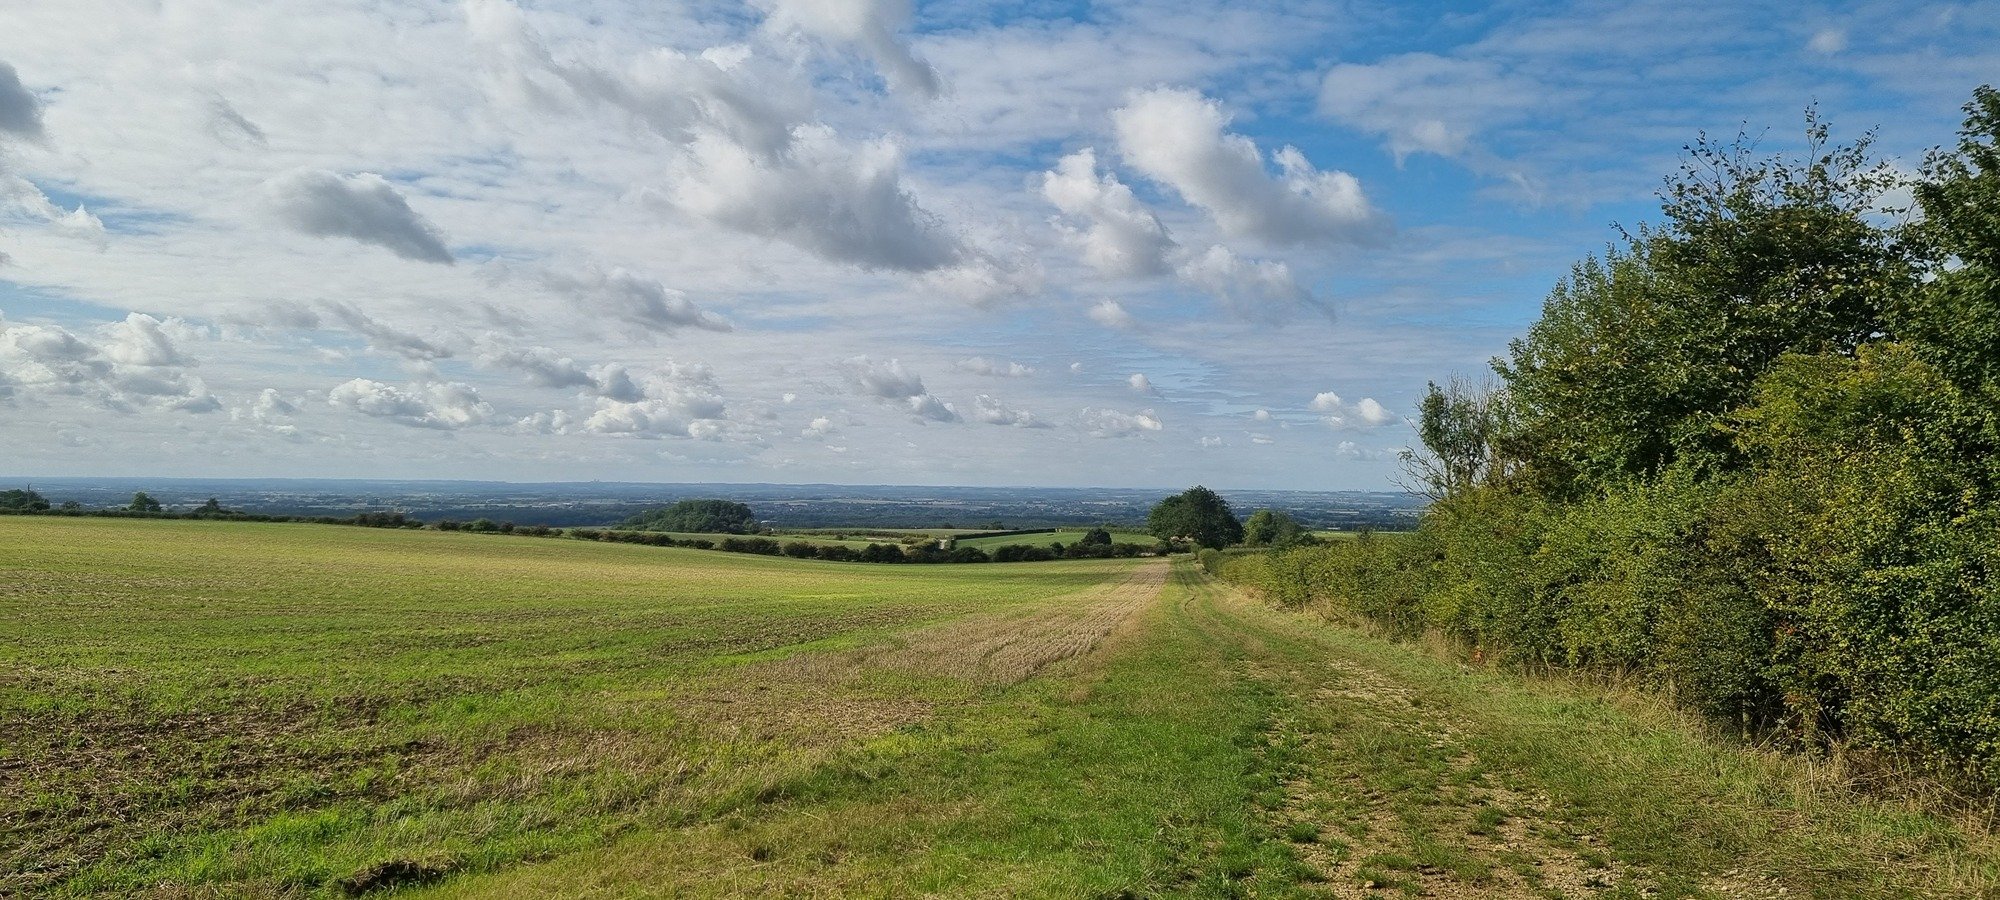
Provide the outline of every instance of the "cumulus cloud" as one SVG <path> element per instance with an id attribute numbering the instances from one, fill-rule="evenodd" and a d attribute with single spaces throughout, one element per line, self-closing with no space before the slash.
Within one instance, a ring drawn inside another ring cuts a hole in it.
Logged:
<path id="1" fill-rule="evenodd" d="M 590 268 L 571 272 L 549 270 L 540 273 L 540 281 L 547 289 L 578 301 L 585 307 L 636 325 L 668 333 L 684 327 L 719 332 L 732 331 L 733 325 L 705 311 L 681 291 L 668 287 L 660 281 L 618 267 L 607 271 Z"/>
<path id="2" fill-rule="evenodd" d="M 164 321 L 145 314 L 133 312 L 124 321 L 105 326 L 100 330 L 105 337 L 102 353 L 112 362 L 141 367 L 192 366 L 194 362 L 179 349 L 170 331 L 188 337 L 197 331 L 175 317 Z"/>
<path id="3" fill-rule="evenodd" d="M 920 419 L 947 422 L 961 420 L 955 407 L 930 394 L 918 374 L 903 367 L 898 359 L 882 362 L 861 355 L 848 360 L 843 367 L 849 379 L 862 394 L 902 405 Z"/>
<path id="4" fill-rule="evenodd" d="M 1521 117 L 1546 100 L 1548 93 L 1532 80 L 1516 75 L 1493 61 L 1444 57 L 1428 53 L 1407 53 L 1369 64 L 1342 64 L 1332 67 L 1322 81 L 1319 102 L 1321 113 L 1384 138 L 1399 162 L 1411 153 L 1422 152 L 1461 159 L 1475 152 L 1474 138 L 1485 128 Z"/>
<path id="5" fill-rule="evenodd" d="M 1374 399 L 1365 397 L 1350 405 L 1333 391 L 1318 393 L 1308 405 L 1309 410 L 1322 414 L 1327 424 L 1337 428 L 1350 427 L 1374 428 L 1394 423 L 1397 419 L 1396 415 Z"/>
<path id="6" fill-rule="evenodd" d="M 1120 303 L 1111 299 L 1105 299 L 1089 308 L 1088 315 L 1091 320 L 1104 327 L 1123 330 L 1135 328 L 1138 322 Z M 1073 371 L 1078 370 L 1073 366 Z"/>
<path id="7" fill-rule="evenodd" d="M 185 370 L 194 363 L 175 346 L 169 332 L 183 329 L 178 320 L 163 321 L 135 313 L 125 321 L 100 327 L 101 342 L 94 342 L 57 326 L 0 323 L 0 401 L 84 400 L 114 411 L 129 413 L 148 408 L 202 413 L 220 410 L 221 404 L 200 379 Z"/>
<path id="8" fill-rule="evenodd" d="M 1137 393 L 1153 396 L 1157 396 L 1158 392 L 1147 376 L 1141 373 L 1134 373 L 1128 377 L 1127 383 L 1131 390 Z"/>
<path id="9" fill-rule="evenodd" d="M 630 381 L 631 389 L 613 388 L 597 399 L 595 411 L 580 425 L 585 432 L 647 438 L 674 437 L 713 439 L 722 437 L 721 421 L 728 411 L 712 369 L 702 364 L 669 362 Z M 600 368 L 594 375 L 600 386 L 626 376 L 621 369 L 614 378 L 606 378 L 607 370 Z"/>
<path id="10" fill-rule="evenodd" d="M 827 260 L 874 270 L 931 272 L 959 264 L 967 252 L 933 215 L 923 209 L 902 182 L 902 152 L 887 138 L 854 145 L 845 143 L 826 125 L 802 125 L 793 130 L 789 144 L 776 153 L 762 154 L 748 146 L 713 135 L 701 135 L 691 146 L 669 198 L 676 207 L 715 224 L 745 233 L 790 244 Z"/>
<path id="11" fill-rule="evenodd" d="M 1008 405 L 996 398 L 985 394 L 976 395 L 973 405 L 973 420 L 988 424 L 1029 428 L 1044 428 L 1048 426 L 1031 413 Z"/>
<path id="12" fill-rule="evenodd" d="M 942 90 L 936 70 L 918 57 L 894 35 L 909 24 L 913 13 L 911 0 L 752 0 L 755 5 L 769 13 L 768 24 L 774 29 L 805 34 L 829 42 L 854 47 L 870 55 L 891 87 L 933 98 Z"/>
<path id="13" fill-rule="evenodd" d="M 1034 374 L 1036 369 L 1018 362 L 991 360 L 984 357 L 973 357 L 956 362 L 955 367 L 962 371 L 989 377 L 1016 378 L 1028 377 Z"/>
<path id="14" fill-rule="evenodd" d="M 800 432 L 801 437 L 813 439 L 822 439 L 835 431 L 836 427 L 828 417 L 821 416 L 815 418 L 804 428 Z"/>
<path id="15" fill-rule="evenodd" d="M 22 139 L 40 141 L 44 136 L 41 106 L 37 98 L 22 85 L 15 67 L 4 61 L 0 61 L 0 133 Z"/>
<path id="16" fill-rule="evenodd" d="M 1333 241 L 1364 241 L 1376 237 L 1385 227 L 1381 216 L 1368 201 L 1358 180 L 1344 171 L 1318 171 L 1297 148 L 1287 146 L 1272 156 L 1281 173 L 1276 179 L 1267 170 L 1263 154 L 1249 138 L 1225 131 L 1231 119 L 1218 103 L 1190 90 L 1160 88 L 1139 93 L 1112 115 L 1122 159 L 1148 177 L 1175 190 L 1190 203 L 1205 210 L 1227 235 L 1285 245 Z"/>
<path id="17" fill-rule="evenodd" d="M 340 237 L 385 248 L 405 259 L 450 265 L 454 261 L 438 228 L 414 210 L 390 182 L 373 173 L 345 175 L 318 169 L 298 169 L 265 182 L 266 200 L 282 222 L 299 232 L 316 237 Z"/>
<path id="18" fill-rule="evenodd" d="M 1374 427 L 1390 424 L 1396 420 L 1396 416 L 1372 398 L 1364 398 L 1355 405 L 1354 411 L 1357 417 L 1366 425 Z"/>
<path id="19" fill-rule="evenodd" d="M 493 417 L 494 411 L 472 386 L 459 382 L 424 382 L 402 387 L 368 379 L 356 378 L 335 387 L 327 394 L 330 406 L 415 427 L 444 430 L 454 430 L 484 423 Z"/>
<path id="20" fill-rule="evenodd" d="M 1160 274 L 1167 270 L 1167 258 L 1178 246 L 1155 214 L 1136 198 L 1131 189 L 1110 172 L 1099 173 L 1094 149 L 1087 148 L 1062 158 L 1055 169 L 1043 173 L 1041 190 L 1044 197 L 1079 227 L 1063 226 L 1067 234 L 1081 249 L 1084 262 L 1107 274 L 1119 276 L 1142 276 Z"/>
<path id="21" fill-rule="evenodd" d="M 1163 424 L 1151 408 L 1130 414 L 1115 410 L 1095 408 L 1085 408 L 1080 415 L 1080 426 L 1089 436 L 1097 438 L 1125 437 L 1162 430 Z"/>
<path id="22" fill-rule="evenodd" d="M 1189 255 L 1177 265 L 1176 274 L 1185 282 L 1201 287 L 1220 299 L 1232 311 L 1247 318 L 1273 324 L 1282 324 L 1299 308 L 1311 308 L 1331 317 L 1330 311 L 1316 300 L 1310 292 L 1297 283 L 1288 265 L 1284 262 L 1243 258 L 1217 244 L 1203 253 Z"/>
<path id="23" fill-rule="evenodd" d="M 1268 421 L 1272 418 L 1270 413 L 1267 409 L 1259 408 L 1252 415 L 1253 420 L 1261 422 Z"/>

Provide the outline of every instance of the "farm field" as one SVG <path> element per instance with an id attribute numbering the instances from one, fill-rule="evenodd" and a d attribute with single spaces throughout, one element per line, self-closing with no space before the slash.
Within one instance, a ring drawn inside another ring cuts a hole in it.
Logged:
<path id="1" fill-rule="evenodd" d="M 0 531 L 0 895 L 345 895 L 392 889 L 397 896 L 1054 896 L 1839 897 L 1984 896 L 1996 888 L 1996 842 L 1986 830 L 1909 804 L 1853 797 L 1829 768 L 1714 742 L 1650 699 L 1472 669 L 1253 600 L 1179 561 L 1139 560 L 940 566 L 842 564 L 559 540 L 314 526 L 14 518 Z"/>

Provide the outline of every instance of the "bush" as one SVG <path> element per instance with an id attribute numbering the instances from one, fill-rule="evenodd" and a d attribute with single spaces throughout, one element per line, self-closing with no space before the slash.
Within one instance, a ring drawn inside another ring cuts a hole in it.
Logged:
<path id="1" fill-rule="evenodd" d="M 779 555 L 783 552 L 781 545 L 778 541 L 767 538 L 755 537 L 740 538 L 732 537 L 722 539 L 718 548 L 726 552 L 745 553 L 763 555 Z"/>

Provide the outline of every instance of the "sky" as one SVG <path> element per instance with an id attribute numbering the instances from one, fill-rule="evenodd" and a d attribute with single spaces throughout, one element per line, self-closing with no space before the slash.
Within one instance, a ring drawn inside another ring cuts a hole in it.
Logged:
<path id="1" fill-rule="evenodd" d="M 2000 79 L 2000 4 L 1580 2 L 972 2 L 968 0 L 462 0 L 70 0 L 0 4 L 0 471 L 8 474 L 864 483 L 1392 490 L 1426 381 L 1484 376 L 1571 265 L 1658 214 L 1656 192 L 1691 139 L 1746 131 L 1771 152 L 1797 148 L 1809 103 L 1847 140 L 1877 128 L 1877 150 L 1906 171 L 1954 135 L 1974 86 Z"/>

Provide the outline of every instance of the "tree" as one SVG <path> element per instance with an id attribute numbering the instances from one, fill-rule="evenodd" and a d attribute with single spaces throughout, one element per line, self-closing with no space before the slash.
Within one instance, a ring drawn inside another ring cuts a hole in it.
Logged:
<path id="1" fill-rule="evenodd" d="M 1907 291 L 1918 280 L 1905 246 L 1870 220 L 1898 177 L 1869 157 L 1870 135 L 1846 146 L 1828 147 L 1828 128 L 1808 112 L 1806 153 L 1800 157 L 1756 157 L 1749 137 L 1722 144 L 1705 136 L 1686 148 L 1681 172 L 1668 178 L 1662 194 L 1664 225 L 1625 234 L 1624 246 L 1580 264 L 1549 295 L 1541 317 L 1495 366 L 1506 386 L 1507 457 L 1522 461 L 1535 488 L 1549 496 L 1580 497 L 1624 476 L 1653 474 L 1684 458 L 1700 467 L 1730 469 L 1742 465 L 1721 420 L 1750 398 L 1757 380 L 1787 353 L 1851 354 L 1857 346 L 1886 332 L 1889 299 Z"/>
<path id="2" fill-rule="evenodd" d="M 1923 212 L 1922 222 L 1911 231 L 1923 252 L 1934 260 L 1927 282 L 1896 310 L 1894 321 L 1897 337 L 1911 341 L 1926 358 L 1965 389 L 2000 394 L 2000 91 L 1982 85 L 1964 108 L 1966 116 L 1957 153 L 1934 152 L 1926 162 L 1925 177 L 1912 191 Z"/>
<path id="3" fill-rule="evenodd" d="M 227 512 L 220 504 L 217 498 L 211 497 L 203 504 L 196 509 L 196 512 L 212 514 Z"/>
<path id="4" fill-rule="evenodd" d="M 160 512 L 162 508 L 161 504 L 145 492 L 141 491 L 136 493 L 126 509 L 137 512 Z"/>
<path id="5" fill-rule="evenodd" d="M 1210 489 L 1197 485 L 1180 494 L 1165 498 L 1153 508 L 1148 517 L 1148 532 L 1164 541 L 1184 538 L 1201 547 L 1219 548 L 1240 542 L 1243 537 L 1243 526 L 1233 513 L 1226 501 Z"/>
<path id="6" fill-rule="evenodd" d="M 1287 546 L 1298 541 L 1305 531 L 1300 523 L 1288 513 L 1280 510 L 1263 509 L 1252 514 L 1244 525 L 1242 542 L 1251 546 Z"/>
<path id="7" fill-rule="evenodd" d="M 745 504 L 719 499 L 692 499 L 680 501 L 672 505 L 638 514 L 620 523 L 620 528 L 670 532 L 693 533 L 749 534 L 758 531 L 759 524 L 754 512 Z"/>
<path id="8" fill-rule="evenodd" d="M 1111 536 L 1108 530 L 1100 526 L 1087 530 L 1077 543 L 1081 546 L 1101 545 L 1108 546 L 1112 544 Z"/>
<path id="9" fill-rule="evenodd" d="M 31 489 L 12 489 L 0 493 L 0 509 L 28 511 L 42 511 L 50 508 L 49 502 L 39 493 Z"/>
<path id="10" fill-rule="evenodd" d="M 1502 430 L 1504 395 L 1489 387 L 1476 387 L 1462 378 L 1453 378 L 1444 388 L 1431 381 L 1419 409 L 1418 431 L 1424 451 L 1405 450 L 1401 455 L 1404 470 L 1414 483 L 1405 487 L 1439 501 L 1503 474 L 1506 468 L 1495 442 Z"/>

